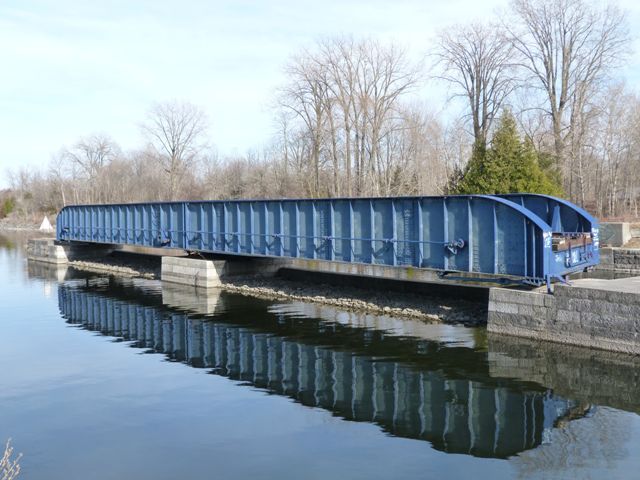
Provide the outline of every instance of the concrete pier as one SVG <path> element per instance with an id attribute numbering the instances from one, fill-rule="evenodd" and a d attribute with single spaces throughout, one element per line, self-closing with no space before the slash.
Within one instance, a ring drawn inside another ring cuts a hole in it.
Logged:
<path id="1" fill-rule="evenodd" d="M 489 292 L 488 320 L 487 327 L 489 332 L 589 347 L 634 354 L 640 354 L 640 277 L 612 280 L 584 279 L 574 281 L 572 286 L 556 285 L 553 294 L 494 288 Z"/>
<path id="2" fill-rule="evenodd" d="M 221 278 L 225 269 L 226 262 L 209 260 L 178 257 L 162 257 L 161 280 L 165 282 L 205 288 L 221 287 Z"/>
<path id="3" fill-rule="evenodd" d="M 114 249 L 112 245 L 90 244 L 72 244 L 59 242 L 52 238 L 37 238 L 33 239 L 29 239 L 27 245 L 27 255 L 29 259 L 58 265 L 63 265 L 75 260 L 79 260 L 91 258 L 98 258 L 110 254 Z"/>
<path id="4" fill-rule="evenodd" d="M 224 278 L 233 276 L 246 275 L 253 275 L 274 276 L 278 271 L 289 263 L 287 259 L 251 258 L 240 257 L 228 259 L 211 259 L 188 257 L 169 257 L 163 256 L 161 267 L 161 280 L 165 282 L 202 288 L 213 288 L 220 287 Z"/>
<path id="5" fill-rule="evenodd" d="M 29 239 L 27 250 L 29 259 L 35 260 L 46 263 L 57 264 L 59 265 L 69 263 L 67 252 L 61 245 L 57 245 L 54 239 Z"/>

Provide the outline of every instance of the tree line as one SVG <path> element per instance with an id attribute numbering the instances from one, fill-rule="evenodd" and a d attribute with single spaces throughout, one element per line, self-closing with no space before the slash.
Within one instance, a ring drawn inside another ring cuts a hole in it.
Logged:
<path id="1" fill-rule="evenodd" d="M 207 114 L 194 103 L 174 101 L 152 105 L 140 129 L 145 141 L 138 150 L 124 152 L 112 138 L 103 134 L 88 135 L 55 154 L 46 169 L 35 171 L 24 168 L 11 172 L 12 193 L 22 211 L 55 211 L 65 204 L 191 199 L 417 195 L 530 191 L 561 195 L 604 217 L 637 216 L 640 193 L 640 97 L 615 75 L 629 55 L 630 37 L 625 13 L 615 6 L 602 7 L 587 0 L 512 0 L 508 12 L 490 22 L 451 26 L 442 31 L 422 61 L 415 61 L 398 45 L 348 36 L 323 38 L 292 56 L 284 68 L 286 80 L 274 94 L 272 105 L 275 132 L 269 145 L 242 155 L 220 157 L 209 142 Z M 436 81 L 447 86 L 450 98 L 438 114 L 419 100 L 419 93 Z M 459 118 L 447 112 L 462 104 L 465 112 Z"/>

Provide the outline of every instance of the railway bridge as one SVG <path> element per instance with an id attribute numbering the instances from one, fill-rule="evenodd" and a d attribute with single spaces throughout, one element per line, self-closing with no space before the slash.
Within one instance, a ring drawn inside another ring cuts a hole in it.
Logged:
<path id="1" fill-rule="evenodd" d="M 597 265 L 599 261 L 599 230 L 597 220 L 582 209 L 562 199 L 544 195 L 515 193 L 504 195 L 468 195 L 460 196 L 204 201 L 194 201 L 66 206 L 57 217 L 56 235 L 59 245 L 107 245 L 149 247 L 167 250 L 180 250 L 230 261 L 239 257 L 275 261 L 275 265 L 313 271 L 418 281 L 463 283 L 468 281 L 550 286 L 554 280 L 566 281 L 568 275 Z M 225 269 L 193 259 L 163 260 L 163 280 L 202 286 L 215 286 L 215 278 Z"/>

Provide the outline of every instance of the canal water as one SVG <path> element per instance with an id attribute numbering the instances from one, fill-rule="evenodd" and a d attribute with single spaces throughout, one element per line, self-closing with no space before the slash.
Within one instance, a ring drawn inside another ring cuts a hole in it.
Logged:
<path id="1" fill-rule="evenodd" d="M 21 452 L 24 479 L 234 479 L 521 478 L 636 478 L 640 469 L 640 362 L 639 358 L 487 335 L 485 328 L 467 328 L 345 312 L 317 305 L 272 302 L 223 293 L 203 297 L 191 289 L 161 286 L 159 282 L 116 278 L 26 261 L 22 248 L 23 238 L 0 236 L 0 442 L 11 436 L 15 450 Z"/>

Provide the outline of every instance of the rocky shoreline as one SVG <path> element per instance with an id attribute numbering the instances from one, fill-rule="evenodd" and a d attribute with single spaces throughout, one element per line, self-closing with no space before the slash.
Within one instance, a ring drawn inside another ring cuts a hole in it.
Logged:
<path id="1" fill-rule="evenodd" d="M 477 325 L 486 324 L 486 314 L 482 305 L 461 300 L 452 301 L 446 299 L 396 292 L 373 291 L 350 287 L 337 287 L 325 284 L 312 284 L 304 282 L 294 282 L 278 278 L 249 277 L 233 279 L 225 283 L 222 287 L 226 291 L 259 298 L 324 304 L 351 311 L 363 311 L 375 314 L 418 319 L 433 322 L 444 322 L 454 324 Z"/>
<path id="2" fill-rule="evenodd" d="M 270 300 L 297 301 L 328 305 L 350 311 L 361 311 L 375 314 L 424 320 L 428 322 L 442 322 L 473 326 L 486 324 L 486 309 L 484 305 L 459 299 L 454 300 L 401 292 L 391 292 L 353 287 L 335 286 L 303 281 L 294 281 L 276 277 L 268 277 L 254 275 L 228 278 L 223 282 L 222 290 L 237 294 Z M 160 279 L 160 267 L 159 260 L 144 258 L 127 258 L 122 259 L 114 257 L 106 258 L 102 262 L 72 261 L 69 266 L 79 270 L 150 279 Z"/>

